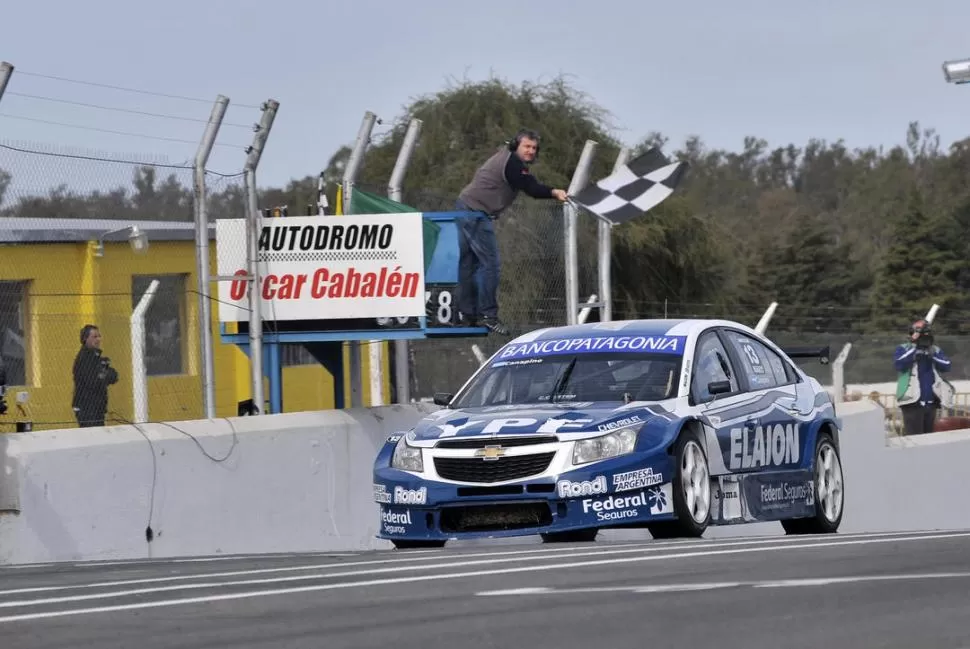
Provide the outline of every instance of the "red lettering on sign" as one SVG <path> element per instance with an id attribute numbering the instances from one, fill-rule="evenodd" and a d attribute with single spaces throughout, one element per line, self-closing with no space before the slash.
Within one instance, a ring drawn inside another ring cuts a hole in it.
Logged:
<path id="1" fill-rule="evenodd" d="M 230 298 L 235 301 L 241 300 L 245 297 L 248 281 L 239 279 L 241 280 L 232 280 L 230 288 Z M 240 277 L 244 277 L 247 275 L 247 271 L 243 269 L 235 271 L 234 276 Z"/>
<path id="2" fill-rule="evenodd" d="M 410 298 L 419 294 L 419 273 L 401 273 L 401 266 L 391 269 L 381 268 L 379 273 L 369 272 L 362 273 L 352 268 L 342 272 L 332 272 L 327 268 L 319 268 L 313 275 L 311 282 L 311 296 L 315 299 L 329 298 L 338 299 L 399 297 Z"/>
<path id="3" fill-rule="evenodd" d="M 318 268 L 312 275 L 287 273 L 281 274 L 267 274 L 260 278 L 260 293 L 263 300 L 298 300 L 302 298 L 307 286 L 311 299 L 318 300 L 328 298 L 335 299 L 376 298 L 412 298 L 420 294 L 419 273 L 401 271 L 401 266 L 391 268 L 383 267 L 377 272 L 360 272 L 353 268 L 342 271 L 332 271 L 325 267 Z M 234 301 L 244 300 L 247 292 L 247 280 L 240 279 L 231 281 L 230 296 Z M 246 276 L 246 270 L 238 270 L 234 276 Z"/>
<path id="4" fill-rule="evenodd" d="M 268 300 L 278 299 L 283 300 L 300 299 L 303 286 L 307 280 L 306 274 L 287 274 L 279 275 L 269 274 L 264 277 L 262 281 L 261 293 L 263 299 Z"/>

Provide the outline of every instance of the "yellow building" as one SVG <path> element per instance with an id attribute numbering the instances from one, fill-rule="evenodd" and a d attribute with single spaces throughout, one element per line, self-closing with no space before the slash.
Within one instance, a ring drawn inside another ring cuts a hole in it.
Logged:
<path id="1" fill-rule="evenodd" d="M 147 368 L 148 416 L 149 421 L 174 421 L 203 418 L 194 225 L 189 222 L 125 222 L 113 220 L 0 218 L 0 350 L 8 376 L 8 412 L 0 417 L 0 431 L 13 431 L 17 421 L 31 421 L 35 430 L 77 427 L 71 407 L 73 389 L 72 366 L 80 346 L 79 333 L 84 324 L 97 324 L 103 336 L 102 349 L 120 375 L 118 383 L 109 387 L 108 424 L 134 419 L 130 317 L 135 305 L 153 279 L 159 280 L 158 291 L 145 319 L 145 364 Z M 288 412 L 333 408 L 333 377 L 299 345 L 283 346 L 283 411 Z M 212 304 L 216 416 L 236 416 L 239 403 L 251 398 L 249 359 L 239 348 L 220 341 L 217 303 Z M 126 232 L 104 236 L 107 232 L 135 224 L 148 236 L 149 248 L 140 254 L 131 249 Z M 216 275 L 215 226 L 210 226 L 210 274 Z M 382 402 L 391 398 L 385 342 Z M 363 381 L 363 403 L 372 404 L 368 381 Z M 369 376 L 369 354 L 363 353 L 362 375 Z M 349 368 L 343 374 L 345 394 L 350 394 Z M 218 285 L 212 281 L 209 292 L 217 300 Z M 19 393 L 27 393 L 27 402 L 19 406 Z M 264 394 L 269 402 L 269 382 L 264 380 Z"/>

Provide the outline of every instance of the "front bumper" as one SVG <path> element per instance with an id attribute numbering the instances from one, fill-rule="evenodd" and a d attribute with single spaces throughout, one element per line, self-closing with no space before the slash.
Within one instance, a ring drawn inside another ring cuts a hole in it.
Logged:
<path id="1" fill-rule="evenodd" d="M 391 540 L 452 540 L 470 538 L 502 537 L 570 531 L 579 529 L 642 525 L 652 521 L 674 518 L 671 485 L 674 467 L 667 454 L 631 455 L 595 463 L 566 473 L 534 476 L 527 479 L 497 483 L 466 482 L 423 478 L 414 474 L 390 468 L 376 469 L 374 476 L 374 498 L 380 509 L 379 538 Z"/>

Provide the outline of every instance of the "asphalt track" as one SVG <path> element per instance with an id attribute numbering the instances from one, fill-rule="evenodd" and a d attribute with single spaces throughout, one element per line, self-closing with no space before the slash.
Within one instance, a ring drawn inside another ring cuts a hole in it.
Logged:
<path id="1" fill-rule="evenodd" d="M 785 648 L 970 647 L 970 531 L 820 536 L 816 537 L 726 538 L 666 542 L 642 541 L 543 546 L 534 543 L 466 546 L 427 551 L 342 553 L 0 567 L 0 648 L 110 647 L 146 649 L 206 647 L 348 649 L 378 648 L 627 648 L 685 643 L 722 648 Z"/>

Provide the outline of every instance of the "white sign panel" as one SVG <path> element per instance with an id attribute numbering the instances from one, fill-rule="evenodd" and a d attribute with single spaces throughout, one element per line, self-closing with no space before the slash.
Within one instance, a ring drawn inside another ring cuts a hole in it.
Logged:
<path id="1" fill-rule="evenodd" d="M 258 244 L 258 259 L 263 318 L 270 320 L 309 320 L 425 316 L 423 226 L 421 213 L 396 213 L 392 214 L 262 218 Z M 246 219 L 219 219 L 216 223 L 218 275 L 246 275 Z M 219 282 L 219 319 L 223 322 L 249 320 L 248 281 Z"/>

